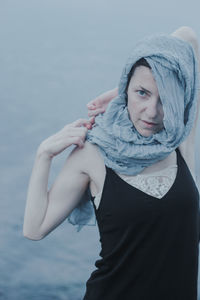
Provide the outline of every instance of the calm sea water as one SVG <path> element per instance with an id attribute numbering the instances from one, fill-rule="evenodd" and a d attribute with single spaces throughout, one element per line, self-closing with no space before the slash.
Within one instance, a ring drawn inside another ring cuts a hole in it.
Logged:
<path id="1" fill-rule="evenodd" d="M 1 143 L 0 150 L 1 168 L 0 235 L 0 300 L 81 300 L 85 290 L 85 283 L 94 267 L 94 263 L 98 256 L 100 249 L 98 231 L 96 227 L 85 227 L 81 232 L 77 233 L 74 227 L 66 221 L 58 228 L 43 240 L 34 242 L 26 239 L 22 236 L 22 227 L 27 188 L 36 150 L 41 141 L 60 129 L 66 124 L 78 118 L 87 116 L 86 103 L 100 93 L 117 85 L 122 67 L 130 50 L 139 38 L 155 32 L 170 32 L 182 25 L 192 26 L 200 36 L 198 20 L 198 8 L 196 3 L 193 7 L 193 12 L 188 17 L 188 12 L 191 4 L 180 2 L 182 14 L 177 15 L 173 9 L 173 2 L 169 1 L 164 4 L 157 1 L 153 3 L 145 1 L 136 2 L 130 1 L 60 1 L 47 0 L 41 1 L 9 1 L 1 0 L 0 5 L 0 82 L 1 98 L 0 123 Z M 49 187 L 57 175 L 69 151 L 65 151 L 53 161 L 49 182 Z M 200 147 L 199 140 L 200 133 L 197 133 L 197 147 Z"/>

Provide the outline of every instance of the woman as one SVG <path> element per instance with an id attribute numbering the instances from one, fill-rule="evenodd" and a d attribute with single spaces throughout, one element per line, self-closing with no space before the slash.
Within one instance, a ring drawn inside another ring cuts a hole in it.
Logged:
<path id="1" fill-rule="evenodd" d="M 193 177 L 195 178 L 194 165 L 194 153 L 195 115 L 197 95 L 197 63 L 195 59 L 193 48 L 198 52 L 196 39 L 192 30 L 184 27 L 173 33 L 175 37 L 165 36 L 152 37 L 143 41 L 137 45 L 123 71 L 119 85 L 118 96 L 108 105 L 105 114 L 97 116 L 94 127 L 94 116 L 89 120 L 82 119 L 65 126 L 62 130 L 42 142 L 38 149 L 28 191 L 24 222 L 24 236 L 36 240 L 43 238 L 69 216 L 77 223 L 84 223 L 84 213 L 76 220 L 80 200 L 89 185 L 92 196 L 92 202 L 99 228 L 102 249 L 100 254 L 102 258 L 96 262 L 96 269 L 88 281 L 84 300 L 95 299 L 113 300 L 124 299 L 136 299 L 197 300 L 198 245 L 199 241 L 199 195 Z M 77 145 L 68 158 L 57 179 L 47 192 L 48 176 L 52 158 L 73 144 Z M 117 89 L 102 96 L 103 110 L 111 98 L 117 94 Z M 192 43 L 193 49 L 189 43 L 182 40 L 184 39 Z M 93 116 L 99 112 L 93 109 Z"/>

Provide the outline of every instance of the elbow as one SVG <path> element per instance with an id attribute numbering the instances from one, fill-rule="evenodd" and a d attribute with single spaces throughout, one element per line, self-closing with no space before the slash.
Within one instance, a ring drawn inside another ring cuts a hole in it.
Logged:
<path id="1" fill-rule="evenodd" d="M 31 232 L 25 229 L 23 229 L 23 236 L 28 239 L 30 240 L 37 241 L 42 240 L 45 236 L 40 234 Z"/>
<path id="2" fill-rule="evenodd" d="M 179 27 L 176 31 L 179 35 L 183 37 L 184 39 L 193 41 L 197 41 L 197 35 L 196 33 L 191 27 L 187 26 L 183 26 Z"/>
<path id="3" fill-rule="evenodd" d="M 183 26 L 179 28 L 175 31 L 175 35 L 176 35 L 183 39 L 184 40 L 188 41 L 193 47 L 197 55 L 199 50 L 198 47 L 198 40 L 196 32 L 190 27 L 188 26 Z"/>

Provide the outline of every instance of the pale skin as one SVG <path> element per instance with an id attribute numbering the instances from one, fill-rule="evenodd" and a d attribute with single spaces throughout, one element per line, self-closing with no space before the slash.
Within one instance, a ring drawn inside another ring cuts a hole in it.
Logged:
<path id="1" fill-rule="evenodd" d="M 98 150 L 97 146 L 91 144 L 85 141 L 87 130 L 90 130 L 95 121 L 95 116 L 105 110 L 109 102 L 116 96 L 118 92 L 117 87 L 101 95 L 88 104 L 90 120 L 81 119 L 67 125 L 57 133 L 44 140 L 38 148 L 29 184 L 25 211 L 23 232 L 25 237 L 34 240 L 39 240 L 43 238 L 68 217 L 72 210 L 76 207 L 88 185 L 89 185 L 92 195 L 95 196 L 102 191 L 105 179 L 106 171 L 103 159 Z M 156 84 L 153 78 L 151 71 L 147 67 L 141 66 L 136 68 L 128 88 L 128 105 L 129 115 L 136 128 L 142 135 L 147 136 L 162 129 L 163 112 Z M 189 136 L 179 147 L 180 151 L 188 166 L 193 176 L 195 177 L 194 166 L 195 166 L 194 153 L 195 133 L 198 115 L 197 113 L 196 121 L 192 130 Z M 48 180 L 52 159 L 71 145 L 77 146 L 67 158 L 61 171 L 49 190 L 48 189 Z M 190 42 L 198 55 L 198 44 L 195 33 L 189 27 L 182 27 L 171 34 Z M 145 169 L 142 173 L 151 173 L 176 163 L 176 152 L 174 151 L 165 159 Z M 140 102 L 141 98 L 149 101 Z M 143 79 L 146 75 L 145 85 Z M 149 93 L 143 92 L 145 88 Z M 141 79 L 143 84 L 141 89 Z M 136 101 L 140 104 L 135 105 Z"/>
<path id="2" fill-rule="evenodd" d="M 135 127 L 139 133 L 143 136 L 147 137 L 160 131 L 163 129 L 163 120 L 164 114 L 161 101 L 159 95 L 158 89 L 154 78 L 150 69 L 144 66 L 138 66 L 135 70 L 129 84 L 127 93 L 128 97 L 128 109 L 130 118 Z"/>

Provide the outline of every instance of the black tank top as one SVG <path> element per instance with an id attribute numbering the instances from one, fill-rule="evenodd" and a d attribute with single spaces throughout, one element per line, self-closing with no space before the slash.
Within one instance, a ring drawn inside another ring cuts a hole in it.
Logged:
<path id="1" fill-rule="evenodd" d="M 143 192 L 125 182 L 113 170 L 106 167 L 106 176 L 101 201 L 97 210 L 94 204 L 94 197 L 92 200 L 94 207 L 100 235 L 101 249 L 100 256 L 103 257 L 95 262 L 97 268 L 86 283 L 86 293 L 83 300 L 197 300 L 198 253 L 199 241 L 199 223 L 200 219 L 199 208 L 199 193 L 188 168 L 178 149 L 177 158 L 178 169 L 176 178 L 173 185 L 164 197 L 158 199 Z"/>

